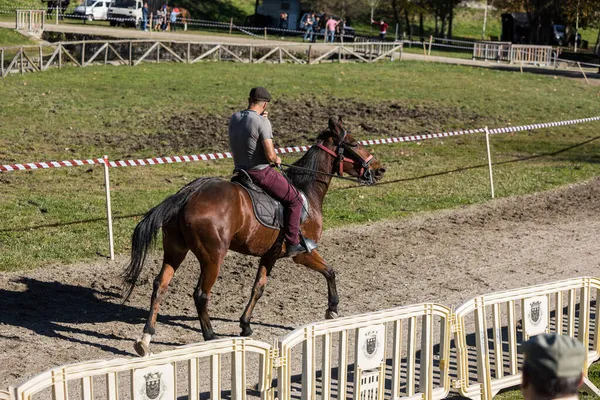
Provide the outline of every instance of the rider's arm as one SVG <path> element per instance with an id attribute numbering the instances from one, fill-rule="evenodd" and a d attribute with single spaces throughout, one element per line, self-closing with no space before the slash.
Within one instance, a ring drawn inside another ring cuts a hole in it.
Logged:
<path id="1" fill-rule="evenodd" d="M 269 162 L 272 163 L 279 165 L 281 164 L 281 160 L 279 156 L 276 154 L 272 139 L 264 139 L 263 142 L 263 146 L 265 151 L 265 155 Z"/>
<path id="2" fill-rule="evenodd" d="M 260 138 L 262 139 L 263 146 L 266 158 L 271 163 L 279 165 L 281 164 L 281 159 L 277 155 L 273 143 L 273 136 L 271 124 L 269 120 L 265 116 L 263 123 L 259 129 Z"/>

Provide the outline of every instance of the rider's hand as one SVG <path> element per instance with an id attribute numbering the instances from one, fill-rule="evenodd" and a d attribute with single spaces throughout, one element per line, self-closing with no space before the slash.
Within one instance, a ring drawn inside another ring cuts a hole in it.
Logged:
<path id="1" fill-rule="evenodd" d="M 275 161 L 274 163 L 278 166 L 282 165 L 281 164 L 281 160 L 279 156 L 277 156 Z"/>

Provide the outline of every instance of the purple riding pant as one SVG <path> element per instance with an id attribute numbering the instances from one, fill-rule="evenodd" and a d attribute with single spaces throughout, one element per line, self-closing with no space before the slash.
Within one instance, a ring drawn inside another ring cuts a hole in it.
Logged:
<path id="1" fill-rule="evenodd" d="M 264 191 L 275 199 L 281 202 L 285 209 L 284 214 L 285 224 L 284 229 L 286 241 L 291 245 L 295 245 L 299 243 L 299 229 L 302 207 L 302 200 L 296 188 L 288 182 L 286 178 L 270 166 L 260 170 L 246 170 L 252 179 L 257 186 L 261 187 Z"/>

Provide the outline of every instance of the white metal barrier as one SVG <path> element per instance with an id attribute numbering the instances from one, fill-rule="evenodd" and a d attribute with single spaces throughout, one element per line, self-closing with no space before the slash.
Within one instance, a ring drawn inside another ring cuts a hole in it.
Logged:
<path id="1" fill-rule="evenodd" d="M 539 66 L 547 66 L 551 65 L 553 48 L 550 46 L 524 45 L 513 45 L 510 46 L 510 63 L 523 64 L 531 64 Z"/>
<path id="2" fill-rule="evenodd" d="M 278 369 L 278 399 L 290 400 L 292 391 L 292 375 L 301 371 L 301 398 L 305 400 L 329 399 L 335 391 L 337 400 L 346 398 L 380 400 L 386 398 L 442 399 L 446 396 L 450 388 L 449 374 L 450 308 L 437 304 L 420 304 L 383 311 L 316 323 L 300 328 L 286 336 L 279 344 L 279 352 L 282 359 Z M 433 344 L 439 344 L 435 352 Z M 320 369 L 320 379 L 316 376 Z M 354 396 L 348 395 L 351 390 Z M 386 391 L 386 386 L 392 390 Z"/>
<path id="3" fill-rule="evenodd" d="M 536 286 L 489 294 L 472 299 L 453 312 L 446 306 L 431 303 L 421 304 L 315 323 L 296 329 L 274 346 L 250 339 L 226 339 L 185 346 L 148 357 L 86 362 L 59 367 L 45 372 L 6 392 L 0 390 L 0 400 L 75 399 L 102 399 L 116 400 L 128 393 L 130 399 L 149 399 L 174 400 L 181 397 L 196 398 L 209 394 L 211 400 L 227 397 L 233 400 L 246 400 L 249 396 L 265 400 L 275 400 L 274 373 L 277 369 L 277 395 L 279 400 L 321 400 L 338 399 L 373 400 L 394 399 L 435 400 L 445 398 L 453 387 L 462 395 L 474 399 L 490 399 L 500 390 L 520 385 L 520 345 L 531 336 L 547 331 L 578 338 L 588 349 L 587 361 L 583 367 L 585 377 L 589 365 L 600 357 L 600 329 L 598 321 L 599 278 L 576 278 Z M 583 385 L 589 393 L 600 395 L 600 391 L 586 378 Z M 468 361 L 476 357 L 476 366 Z M 453 334 L 455 339 L 453 347 L 450 340 Z"/>
<path id="4" fill-rule="evenodd" d="M 41 34 L 45 27 L 45 20 L 46 10 L 16 10 L 16 30 L 23 30 L 32 33 Z"/>
<path id="5" fill-rule="evenodd" d="M 507 42 L 487 42 L 475 42 L 473 45 L 473 59 L 479 59 L 501 61 L 510 61 L 510 48 L 513 43 Z"/>
<path id="6" fill-rule="evenodd" d="M 43 373 L 15 388 L 8 389 L 12 400 L 24 400 L 45 399 L 63 400 L 75 398 L 86 400 L 102 398 L 110 400 L 116 400 L 128 394 L 134 399 L 150 399 L 175 400 L 186 394 L 188 399 L 198 399 L 203 387 L 209 391 L 211 399 L 220 400 L 222 390 L 231 390 L 231 400 L 245 400 L 247 396 L 247 364 L 251 355 L 256 353 L 258 370 L 257 386 L 261 400 L 272 400 L 271 377 L 272 346 L 253 340 L 240 338 L 219 340 L 191 345 L 143 358 L 134 358 L 87 362 L 59 367 Z M 223 385 L 225 377 L 230 377 L 230 388 Z M 226 372 L 225 363 L 230 367 L 230 374 Z"/>
<path id="7" fill-rule="evenodd" d="M 587 377 L 587 366 L 599 358 L 599 343 L 596 302 L 598 298 L 599 280 L 590 278 L 577 278 L 520 289 L 494 293 L 474 298 L 457 309 L 456 314 L 457 329 L 455 338 L 458 369 L 458 379 L 455 383 L 461 395 L 475 399 L 490 399 L 502 389 L 519 385 L 521 380 L 520 367 L 522 360 L 518 351 L 521 344 L 532 336 L 541 333 L 556 333 L 578 338 L 588 350 L 588 363 L 584 368 L 584 373 Z M 598 395 L 598 389 L 586 379 L 586 389 Z M 469 363 L 469 357 L 476 353 L 477 364 L 475 369 Z M 592 289 L 596 289 L 595 301 L 591 300 Z"/>

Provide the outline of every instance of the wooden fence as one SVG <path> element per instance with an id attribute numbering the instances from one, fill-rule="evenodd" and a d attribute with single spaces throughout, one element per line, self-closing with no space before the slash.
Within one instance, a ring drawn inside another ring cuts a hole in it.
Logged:
<path id="1" fill-rule="evenodd" d="M 367 44 L 348 43 L 331 45 L 312 45 L 226 44 L 191 42 L 137 40 L 114 40 L 110 41 L 88 41 L 60 42 L 48 45 L 12 47 L 0 48 L 0 77 L 5 77 L 11 73 L 40 72 L 52 67 L 61 68 L 65 66 L 85 67 L 93 64 L 136 65 L 143 63 L 177 62 L 191 64 L 203 61 L 226 61 L 244 63 L 280 63 L 313 64 L 324 62 L 363 62 L 370 63 L 388 59 L 393 60 L 401 55 L 403 44 L 379 45 L 375 43 Z"/>

